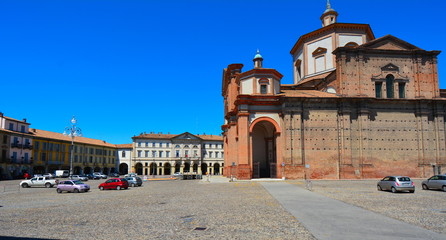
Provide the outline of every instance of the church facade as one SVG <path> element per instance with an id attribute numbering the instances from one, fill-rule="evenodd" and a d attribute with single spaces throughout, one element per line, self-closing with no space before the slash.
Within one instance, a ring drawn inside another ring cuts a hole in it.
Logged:
<path id="1" fill-rule="evenodd" d="M 438 51 L 426 51 L 389 34 L 376 39 L 369 25 L 363 24 L 337 23 L 338 14 L 327 1 L 326 11 L 321 16 L 322 28 L 301 36 L 291 50 L 293 61 L 294 84 L 281 84 L 282 75 L 274 69 L 263 67 L 263 59 L 259 52 L 254 57 L 254 68 L 244 72 L 242 64 L 231 64 L 223 70 L 222 88 L 225 122 L 223 126 L 225 159 L 225 175 L 243 179 L 261 178 L 318 179 L 351 179 L 378 178 L 388 175 L 406 175 L 412 177 L 426 177 L 446 171 L 446 137 L 445 126 L 446 92 L 439 89 L 437 62 Z"/>

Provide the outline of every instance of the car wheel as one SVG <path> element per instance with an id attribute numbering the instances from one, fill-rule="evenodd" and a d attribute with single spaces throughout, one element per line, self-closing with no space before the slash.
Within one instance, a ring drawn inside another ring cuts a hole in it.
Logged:
<path id="1" fill-rule="evenodd" d="M 46 188 L 50 188 L 51 186 L 51 184 L 50 183 L 46 183 L 45 186 Z"/>
<path id="2" fill-rule="evenodd" d="M 121 188 L 122 187 L 118 186 L 117 185 L 116 190 L 121 190 Z"/>
<path id="3" fill-rule="evenodd" d="M 423 184 L 422 187 L 423 190 L 428 190 L 429 189 L 427 185 L 425 184 Z"/>
<path id="4" fill-rule="evenodd" d="M 58 188 L 57 189 L 57 193 L 62 193 L 62 190 Z"/>
<path id="5" fill-rule="evenodd" d="M 135 184 L 133 183 L 132 182 L 131 187 L 135 187 Z"/>
<path id="6" fill-rule="evenodd" d="M 396 193 L 397 191 L 395 187 L 392 187 L 391 189 L 392 193 Z"/>
<path id="7" fill-rule="evenodd" d="M 378 191 L 382 191 L 382 189 L 380 185 L 377 185 L 377 189 Z"/>
<path id="8" fill-rule="evenodd" d="M 446 191 L 446 185 L 444 186 L 442 186 L 442 189 L 445 193 Z"/>
<path id="9" fill-rule="evenodd" d="M 22 188 L 26 188 L 30 186 L 26 183 L 24 183 L 20 186 L 22 186 Z"/>
<path id="10" fill-rule="evenodd" d="M 79 191 L 76 187 L 73 191 L 75 193 L 79 193 Z"/>
<path id="11" fill-rule="evenodd" d="M 99 187 L 100 190 L 104 190 L 104 187 L 102 186 Z"/>

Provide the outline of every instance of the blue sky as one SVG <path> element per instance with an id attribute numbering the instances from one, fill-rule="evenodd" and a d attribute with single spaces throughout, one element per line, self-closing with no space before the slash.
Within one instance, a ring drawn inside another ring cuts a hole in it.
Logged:
<path id="1" fill-rule="evenodd" d="M 18 119 L 26 118 L 33 128 L 63 133 L 65 127 L 70 125 L 71 116 L 75 115 L 85 137 L 100 139 L 116 144 L 131 143 L 131 137 L 142 132 L 158 132 L 178 134 L 188 131 L 194 134 L 220 134 L 223 121 L 223 100 L 221 94 L 221 80 L 223 68 L 232 63 L 243 63 L 245 72 L 253 67 L 252 59 L 259 48 L 264 59 L 263 67 L 276 69 L 284 75 L 282 83 L 287 84 L 292 83 L 292 64 L 289 52 L 299 37 L 322 26 L 319 18 L 325 9 L 326 0 L 279 0 L 275 1 L 257 0 L 193 0 L 185 1 L 151 0 L 101 1 L 93 0 L 41 1 L 1 0 L 0 5 L 0 111 L 7 116 Z M 332 7 L 339 13 L 338 22 L 347 23 L 369 23 L 376 37 L 391 34 L 425 50 L 446 50 L 444 12 L 446 1 L 442 0 L 421 1 L 415 0 L 377 0 L 371 1 L 331 0 Z M 439 55 L 440 88 L 446 88 L 446 57 L 444 52 Z"/>

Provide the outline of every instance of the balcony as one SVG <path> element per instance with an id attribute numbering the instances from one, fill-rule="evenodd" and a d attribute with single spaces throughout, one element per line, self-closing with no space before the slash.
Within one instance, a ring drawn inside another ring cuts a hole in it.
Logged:
<path id="1" fill-rule="evenodd" d="M 1 162 L 5 163 L 20 164 L 33 164 L 33 160 L 31 159 L 27 159 L 27 160 L 15 158 L 11 157 L 12 158 L 5 158 L 1 160 L 0 161 Z"/>
<path id="2" fill-rule="evenodd" d="M 22 144 L 20 144 L 17 142 L 15 143 L 11 143 L 11 148 L 22 148 Z"/>
<path id="3" fill-rule="evenodd" d="M 29 149 L 32 150 L 33 148 L 34 147 L 30 144 L 27 144 L 23 145 L 24 150 L 25 149 Z"/>

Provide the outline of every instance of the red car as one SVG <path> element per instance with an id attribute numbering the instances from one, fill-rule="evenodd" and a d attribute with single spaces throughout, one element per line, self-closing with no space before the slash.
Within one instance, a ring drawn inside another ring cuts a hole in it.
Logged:
<path id="1" fill-rule="evenodd" d="M 103 183 L 102 183 L 97 187 L 101 190 L 108 189 L 114 189 L 118 190 L 123 189 L 128 189 L 129 185 L 127 180 L 124 178 L 112 178 Z"/>

